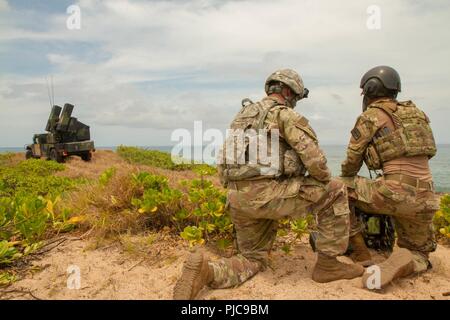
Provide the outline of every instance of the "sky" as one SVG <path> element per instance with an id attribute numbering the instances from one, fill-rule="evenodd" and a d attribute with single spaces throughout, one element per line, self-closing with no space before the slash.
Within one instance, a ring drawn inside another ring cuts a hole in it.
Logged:
<path id="1" fill-rule="evenodd" d="M 291 68 L 298 71 L 310 93 L 309 98 L 299 102 L 295 110 L 307 118 L 318 135 L 321 144 L 346 144 L 361 107 L 359 81 L 366 71 L 377 65 L 391 65 L 401 74 L 403 88 L 398 100 L 412 100 L 428 114 L 438 143 L 450 143 L 450 2 L 446 0 L 423 1 L 411 0 L 386 1 L 382 0 L 284 0 L 278 1 L 256 0 L 232 1 L 206 0 L 183 1 L 97 0 L 58 0 L 52 1 L 0 0 L 0 147 L 15 147 L 30 143 L 33 134 L 43 132 L 51 108 L 46 83 L 53 77 L 55 105 L 75 104 L 74 116 L 91 127 L 91 134 L 97 146 L 133 145 L 148 146 L 172 145 L 171 134 L 175 129 L 184 128 L 192 130 L 195 121 L 202 121 L 204 129 L 215 128 L 224 131 L 241 107 L 241 99 L 248 97 L 255 101 L 264 97 L 264 82 L 269 74 L 279 68 Z M 80 10 L 80 29 L 69 29 L 66 21 L 72 17 L 66 8 L 76 4 Z M 369 29 L 366 22 L 374 17 L 368 7 L 375 4 L 380 10 L 380 29 Z"/>

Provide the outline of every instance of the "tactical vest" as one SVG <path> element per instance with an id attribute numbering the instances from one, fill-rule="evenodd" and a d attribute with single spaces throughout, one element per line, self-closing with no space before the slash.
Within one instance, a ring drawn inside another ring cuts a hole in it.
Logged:
<path id="1" fill-rule="evenodd" d="M 429 119 L 424 112 L 417 108 L 413 102 L 409 101 L 404 102 L 388 101 L 380 101 L 369 106 L 369 108 L 377 108 L 382 110 L 388 114 L 394 123 L 395 130 L 392 131 L 387 128 L 380 128 L 374 137 L 366 150 L 365 157 L 365 161 L 370 170 L 382 169 L 383 163 L 401 157 L 426 156 L 432 158 L 436 153 L 436 147 Z"/>
<path id="2" fill-rule="evenodd" d="M 260 163 L 259 158 L 256 163 L 251 163 L 249 160 L 250 143 L 249 139 L 240 140 L 241 143 L 237 142 L 235 137 L 228 136 L 222 149 L 220 155 L 222 160 L 222 164 L 218 166 L 221 181 L 225 185 L 230 181 L 255 180 L 265 178 L 275 178 L 283 176 L 291 176 L 304 175 L 306 171 L 300 159 L 296 153 L 281 137 L 278 141 L 279 145 L 278 155 L 274 155 L 277 159 L 278 166 L 274 169 L 272 164 Z M 235 130 L 242 130 L 245 134 L 251 130 L 258 133 L 260 129 L 265 129 L 268 135 L 267 140 L 268 144 L 267 149 L 267 154 L 272 155 L 271 140 L 270 136 L 271 132 L 270 128 L 265 128 L 265 121 L 269 112 L 278 109 L 288 108 L 284 105 L 280 105 L 275 101 L 270 99 L 266 99 L 256 103 L 252 103 L 244 106 L 231 123 L 230 129 Z M 235 159 L 245 159 L 245 163 L 238 164 L 232 163 L 226 159 L 227 148 L 225 147 L 232 145 L 235 149 L 232 154 Z"/>

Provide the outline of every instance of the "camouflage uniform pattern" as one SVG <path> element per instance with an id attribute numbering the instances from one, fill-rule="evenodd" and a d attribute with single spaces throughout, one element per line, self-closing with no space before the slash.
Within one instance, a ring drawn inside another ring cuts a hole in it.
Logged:
<path id="1" fill-rule="evenodd" d="M 381 99 L 371 104 L 365 112 L 359 117 L 355 126 L 352 132 L 352 137 L 347 149 L 347 158 L 342 165 L 342 172 L 343 176 L 352 176 L 357 174 L 363 163 L 365 161 L 370 169 L 382 169 L 382 164 L 394 159 L 405 156 L 409 157 L 418 155 L 422 155 L 430 158 L 436 154 L 436 148 L 428 117 L 410 101 L 403 102 L 387 99 Z M 392 133 L 380 135 L 383 122 L 379 113 L 388 114 L 396 128 Z M 380 166 L 374 164 L 373 162 L 382 162 Z"/>
<path id="2" fill-rule="evenodd" d="M 318 144 L 317 137 L 305 118 L 289 108 L 273 108 L 269 112 L 265 121 L 265 127 L 278 129 L 281 137 L 298 155 L 310 175 L 275 179 L 271 178 L 239 181 L 230 181 L 228 185 L 228 198 L 231 217 L 235 227 L 238 247 L 240 254 L 227 259 L 222 259 L 209 263 L 214 271 L 214 280 L 211 286 L 217 288 L 225 288 L 239 285 L 267 266 L 268 256 L 276 236 L 279 219 L 289 216 L 296 218 L 311 214 L 315 215 L 318 228 L 317 248 L 319 252 L 331 256 L 342 255 L 347 249 L 349 237 L 349 211 L 346 185 L 340 181 L 331 178 L 330 172 L 326 164 L 326 159 Z"/>
<path id="3" fill-rule="evenodd" d="M 374 180 L 356 176 L 364 160 L 365 151 L 380 127 L 380 122 L 378 116 L 380 111 L 370 107 L 358 119 L 355 127 L 352 131 L 352 136 L 348 147 L 346 160 L 342 163 L 342 180 L 349 188 L 350 207 L 355 206 L 365 212 L 373 214 L 388 215 L 393 216 L 397 237 L 397 246 L 411 250 L 415 258 L 415 271 L 425 271 L 428 265 L 428 254 L 436 249 L 436 243 L 433 230 L 432 221 L 434 214 L 439 208 L 439 198 L 435 195 L 431 181 L 428 187 L 419 187 L 386 178 L 382 176 Z M 351 223 L 352 233 L 359 231 L 360 227 L 352 212 Z"/>
<path id="4" fill-rule="evenodd" d="M 436 243 L 432 223 L 435 212 L 439 209 L 439 200 L 433 191 L 417 188 L 406 184 L 402 184 L 396 181 L 385 180 L 383 177 L 373 180 L 358 176 L 349 178 L 342 178 L 350 188 L 349 197 L 353 204 L 358 208 L 367 213 L 389 215 L 393 217 L 397 236 L 397 246 L 408 249 L 417 257 L 416 266 L 416 272 L 425 271 L 427 264 L 428 254 L 436 250 Z M 360 226 L 352 221 L 352 233 L 358 230 Z"/>
<path id="5" fill-rule="evenodd" d="M 269 90 L 269 83 L 273 81 L 278 81 L 283 83 L 289 86 L 294 92 L 294 93 L 303 97 L 305 89 L 303 81 L 298 74 L 294 71 L 290 69 L 283 69 L 275 72 L 270 75 L 267 79 L 265 85 L 265 90 L 267 94 Z"/>
<path id="6" fill-rule="evenodd" d="M 243 255 L 239 254 L 227 259 L 222 259 L 213 262 L 209 262 L 209 264 L 212 268 L 214 273 L 214 278 L 213 282 L 208 285 L 212 288 L 227 288 L 236 286 L 248 280 L 259 271 L 261 270 L 261 265 L 259 262 L 250 260 L 246 258 Z"/>

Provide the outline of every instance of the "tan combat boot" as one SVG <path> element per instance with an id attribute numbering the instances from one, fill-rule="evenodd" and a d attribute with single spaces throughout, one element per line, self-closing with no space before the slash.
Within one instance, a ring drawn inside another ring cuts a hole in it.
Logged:
<path id="1" fill-rule="evenodd" d="M 361 276 L 364 272 L 365 268 L 358 264 L 347 264 L 340 262 L 334 257 L 330 257 L 323 254 L 319 252 L 317 261 L 315 267 L 313 271 L 312 278 L 315 282 L 324 283 L 344 279 L 352 279 Z"/>
<path id="2" fill-rule="evenodd" d="M 408 249 L 401 248 L 392 253 L 388 259 L 381 263 L 377 265 L 380 269 L 380 274 L 381 278 L 379 290 L 385 287 L 394 280 L 403 277 L 405 277 L 413 273 L 414 273 L 414 263 L 412 254 Z M 368 280 L 373 274 L 365 273 L 362 279 L 364 287 L 368 288 Z"/>
<path id="3" fill-rule="evenodd" d="M 182 274 L 174 287 L 173 300 L 190 300 L 194 299 L 203 287 L 211 283 L 215 277 L 212 268 L 208 263 L 209 259 L 205 257 L 203 251 L 199 250 L 188 257 L 183 266 Z"/>
<path id="4" fill-rule="evenodd" d="M 353 250 L 353 251 L 350 256 L 350 257 L 354 262 L 366 267 L 374 264 L 372 260 L 371 255 L 366 245 L 363 237 L 361 233 L 357 233 L 357 234 L 351 237 L 350 236 L 349 242 Z"/>

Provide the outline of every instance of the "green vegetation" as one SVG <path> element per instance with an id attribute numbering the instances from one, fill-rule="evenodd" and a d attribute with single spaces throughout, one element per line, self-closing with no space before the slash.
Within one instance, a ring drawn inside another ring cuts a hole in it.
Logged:
<path id="1" fill-rule="evenodd" d="M 203 243 L 204 239 L 208 240 L 212 236 L 217 236 L 221 239 L 218 245 L 222 250 L 227 244 L 231 244 L 230 238 L 232 230 L 232 224 L 231 219 L 228 213 L 225 209 L 226 197 L 225 192 L 214 187 L 210 181 L 204 180 L 193 180 L 191 181 L 185 181 L 182 183 L 186 193 L 187 202 L 186 206 L 179 211 L 173 218 L 176 222 L 179 229 L 187 223 L 192 225 L 184 227 L 181 237 L 189 241 L 190 245 L 199 244 Z"/>
<path id="2" fill-rule="evenodd" d="M 446 194 L 448 195 L 444 195 L 441 199 L 440 209 L 436 214 L 434 218 L 434 224 L 438 234 L 441 237 L 445 237 L 448 241 L 450 238 L 450 195 Z"/>
<path id="3" fill-rule="evenodd" d="M 172 161 L 171 153 L 154 150 L 149 150 L 141 148 L 135 147 L 123 146 L 119 146 L 116 151 L 121 157 L 130 163 L 146 165 L 165 169 L 181 171 L 184 170 L 193 170 L 197 172 L 204 171 L 206 175 L 210 175 L 216 173 L 216 169 L 213 167 L 206 164 L 185 163 L 181 163 L 177 164 Z"/>
<path id="4" fill-rule="evenodd" d="M 232 222 L 225 208 L 226 197 L 224 191 L 214 186 L 212 182 L 206 179 L 202 175 L 200 179 L 180 180 L 176 187 L 170 187 L 168 178 L 163 176 L 137 170 L 132 172 L 109 168 L 100 175 L 98 183 L 92 184 L 74 194 L 66 207 L 70 212 L 90 212 L 84 216 L 79 216 L 80 225 L 88 229 L 94 228 L 96 236 L 107 238 L 119 237 L 125 233 L 130 234 L 150 229 L 155 230 L 169 229 L 173 234 L 178 234 L 192 245 L 202 244 L 207 240 L 217 241 L 219 248 L 224 249 L 231 242 Z"/>
<path id="5" fill-rule="evenodd" d="M 17 279 L 15 275 L 9 272 L 0 272 L 0 287 L 2 286 L 6 286 L 16 281 Z"/>
<path id="6" fill-rule="evenodd" d="M 70 221 L 67 211 L 55 212 L 54 208 L 60 199 L 60 195 L 69 190 L 73 190 L 75 186 L 85 181 L 80 179 L 76 180 L 54 175 L 57 172 L 64 170 L 64 166 L 52 161 L 35 160 L 23 161 L 14 166 L 9 160 L 10 156 L 2 156 L 0 166 L 0 266 L 10 264 L 16 260 L 33 252 L 40 247 L 41 241 L 57 233 L 71 230 L 74 226 Z"/>
<path id="7" fill-rule="evenodd" d="M 289 254 L 291 253 L 294 242 L 299 239 L 304 235 L 309 233 L 314 227 L 314 216 L 309 214 L 304 218 L 300 218 L 294 219 L 290 218 L 286 218 L 279 221 L 279 228 L 277 232 L 277 236 L 282 238 L 287 237 L 287 238 L 282 240 L 283 245 L 282 245 L 281 249 L 284 253 Z M 289 237 L 289 231 L 291 231 L 291 234 L 295 235 L 295 237 Z"/>
<path id="8" fill-rule="evenodd" d="M 32 159 L 29 160 L 20 162 L 16 165 L 4 165 L 0 166 L 0 197 L 14 197 L 41 196 L 56 196 L 66 191 L 71 189 L 81 181 L 74 180 L 64 177 L 54 175 L 54 173 L 65 170 L 64 165 L 51 161 Z"/>
<path id="9" fill-rule="evenodd" d="M 12 153 L 4 153 L 0 154 L 0 166 L 6 165 L 10 163 L 12 158 L 14 154 Z"/>
<path id="10" fill-rule="evenodd" d="M 116 151 L 119 155 L 127 161 L 131 163 L 139 164 L 157 167 L 173 170 L 185 170 L 190 168 L 189 164 L 176 164 L 172 161 L 171 156 L 169 153 L 159 151 L 155 150 L 147 150 L 142 148 L 134 147 L 123 146 L 119 146 Z"/>

